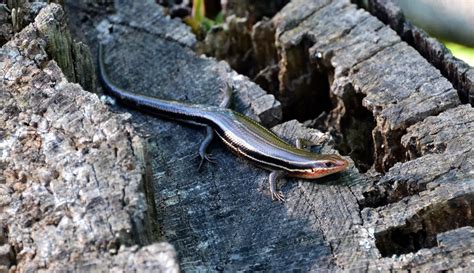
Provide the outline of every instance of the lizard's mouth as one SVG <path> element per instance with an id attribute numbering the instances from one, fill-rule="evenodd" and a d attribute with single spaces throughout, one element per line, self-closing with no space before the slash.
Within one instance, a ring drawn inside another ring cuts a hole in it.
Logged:
<path id="1" fill-rule="evenodd" d="M 296 171 L 289 173 L 289 176 L 308 179 L 315 179 L 323 177 L 328 175 L 346 170 L 348 168 L 349 162 L 346 160 L 341 158 L 341 159 L 336 160 L 328 161 L 324 163 L 320 166 L 310 169 L 298 171 Z"/>

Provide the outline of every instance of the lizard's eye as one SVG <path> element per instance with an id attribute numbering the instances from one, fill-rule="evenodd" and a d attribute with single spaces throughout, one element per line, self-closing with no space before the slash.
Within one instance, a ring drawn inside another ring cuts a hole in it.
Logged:
<path id="1" fill-rule="evenodd" d="M 331 162 L 325 162 L 325 166 L 328 168 L 332 167 L 335 165 Z"/>

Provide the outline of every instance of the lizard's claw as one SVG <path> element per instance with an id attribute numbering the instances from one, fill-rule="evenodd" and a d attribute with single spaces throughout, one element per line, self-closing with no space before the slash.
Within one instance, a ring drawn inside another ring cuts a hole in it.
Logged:
<path id="1" fill-rule="evenodd" d="M 273 202 L 274 200 L 279 201 L 283 203 L 284 201 L 285 203 L 285 198 L 283 193 L 281 192 L 283 191 L 278 191 L 274 192 L 271 192 Z"/>
<path id="2" fill-rule="evenodd" d="M 205 160 L 206 161 L 207 161 L 213 164 L 216 164 L 217 162 L 212 155 L 213 154 L 203 154 L 205 155 L 200 155 L 201 159 L 200 163 L 198 167 L 198 171 L 200 171 L 201 168 Z"/>
<path id="3" fill-rule="evenodd" d="M 205 154 L 204 159 L 205 157 L 205 160 L 213 164 L 216 164 L 217 162 L 217 161 L 213 156 L 212 154 Z"/>

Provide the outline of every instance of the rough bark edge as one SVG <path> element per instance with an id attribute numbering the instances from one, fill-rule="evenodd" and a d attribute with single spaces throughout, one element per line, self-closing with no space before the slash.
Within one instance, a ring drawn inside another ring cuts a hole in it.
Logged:
<path id="1" fill-rule="evenodd" d="M 122 208 L 129 219 L 123 219 L 123 223 L 105 223 L 105 230 L 110 230 L 114 237 L 119 236 L 107 243 L 108 238 L 103 238 L 95 243 L 95 247 L 85 249 L 84 256 L 91 255 L 93 258 L 85 263 L 80 263 L 81 257 L 73 252 L 67 254 L 62 252 L 74 247 L 71 246 L 58 252 L 52 251 L 50 259 L 43 256 L 48 245 L 35 245 L 39 248 L 43 248 L 42 252 L 34 249 L 34 239 L 45 235 L 51 241 L 56 235 L 53 226 L 58 224 L 61 214 L 59 210 L 54 213 L 58 216 L 44 215 L 31 223 L 32 227 L 36 225 L 36 221 L 46 221 L 44 226 L 36 226 L 31 235 L 23 234 L 13 226 L 8 227 L 8 223 L 3 222 L 0 239 L 0 259 L 2 263 L 1 270 L 8 270 L 9 266 L 11 270 L 60 269 L 81 270 L 95 268 L 99 270 L 106 270 L 112 268 L 116 270 L 136 269 L 168 271 L 177 272 L 179 268 L 173 247 L 168 244 L 154 244 L 144 248 L 132 247 L 126 247 L 130 244 L 156 242 L 157 231 L 146 232 L 146 226 L 151 222 L 149 218 L 153 212 L 146 209 L 145 202 L 141 199 L 139 190 L 150 186 L 146 184 L 146 167 L 139 161 L 146 157 L 146 149 L 140 139 L 135 137 L 130 125 L 126 125 L 128 117 L 107 113 L 106 116 L 110 116 L 112 120 L 92 119 L 92 122 L 105 122 L 103 130 L 114 135 L 114 126 L 122 124 L 125 136 L 130 143 L 124 146 L 132 151 L 135 163 L 123 163 L 128 166 L 123 169 L 133 168 L 143 175 L 132 174 L 134 178 L 143 177 L 133 185 L 127 185 L 122 194 L 123 207 L 129 202 L 129 206 Z M 55 39 L 44 33 L 51 33 L 48 24 L 63 25 L 64 19 L 61 15 L 58 23 L 57 16 L 62 14 L 61 8 L 57 5 L 49 5 L 41 11 L 35 22 L 26 28 L 9 43 L 2 47 L 2 64 L 6 64 L 10 68 L 3 71 L 2 95 L 6 100 L 1 103 L 12 102 L 14 106 L 18 104 L 20 108 L 13 107 L 14 112 L 10 112 L 5 108 L 8 122 L 8 115 L 15 117 L 15 111 L 28 111 L 18 119 L 24 120 L 18 126 L 31 126 L 37 130 L 49 130 L 46 128 L 53 128 L 52 135 L 57 130 L 68 139 L 72 137 L 72 144 L 81 147 L 88 146 L 87 137 L 83 139 L 78 135 L 78 140 L 68 134 L 81 133 L 80 128 L 56 127 L 61 124 L 60 120 L 66 116 L 69 110 L 76 108 L 61 109 L 62 101 L 68 102 L 67 96 L 76 101 L 77 105 L 86 104 L 84 108 L 79 107 L 78 117 L 81 121 L 81 114 L 86 115 L 99 106 L 103 112 L 105 107 L 100 105 L 98 98 L 84 91 L 76 85 L 69 83 L 57 65 L 45 51 L 50 43 L 55 43 Z M 29 174 L 19 172 L 11 176 L 11 172 L 7 172 L 10 151 L 11 147 L 3 151 L 1 166 L 2 170 L 0 194 L 1 206 L 8 206 L 13 202 L 18 202 L 19 207 L 9 209 L 17 210 L 31 205 L 21 203 L 30 199 L 40 198 L 38 205 L 47 200 L 41 200 L 47 197 L 48 193 L 39 191 L 40 196 L 31 195 L 24 200 L 22 199 L 15 201 L 11 191 L 19 193 L 36 190 L 27 187 Z M 44 101 L 34 96 L 42 92 L 34 92 L 35 87 L 43 89 L 42 84 L 47 86 L 45 94 L 54 94 L 54 88 L 59 96 L 52 104 L 59 104 L 51 108 L 42 108 L 48 107 L 48 100 Z M 39 190 L 44 186 L 48 188 L 49 173 L 45 173 L 46 176 L 39 176 Z M 48 123 L 42 115 L 53 115 L 59 113 L 58 120 L 52 120 Z M 59 28 L 53 36 L 61 37 L 63 32 L 69 33 L 66 28 Z M 8 87 L 19 86 L 14 93 L 8 93 Z M 21 142 L 18 147 L 24 147 L 31 150 L 30 144 Z M 31 216 L 29 211 L 26 219 L 48 208 L 42 207 Z M 16 217 L 12 218 L 5 215 L 3 210 L 1 218 L 15 221 Z M 24 92 L 25 97 L 17 101 L 13 98 L 19 95 Z M 30 243 L 26 243 L 33 239 L 33 248 L 27 248 Z M 70 259 L 66 261 L 59 259 L 70 255 Z M 37 31 L 37 26 L 42 27 L 45 32 Z M 79 121 L 72 116 L 71 124 Z M 65 242 L 75 239 L 62 237 Z M 127 233 L 127 229 L 132 231 L 131 239 Z M 94 203 L 94 199 L 87 202 L 87 206 Z M 91 117 L 86 116 L 82 118 L 87 122 Z M 51 247 L 61 243 L 53 241 Z M 23 167 L 13 164 L 13 169 Z M 102 247 L 106 248 L 109 252 L 101 251 Z M 30 37 L 35 37 L 33 42 L 29 41 Z M 108 202 L 117 199 L 113 196 Z M 62 175 L 52 173 L 53 177 Z M 16 142 L 17 137 L 13 137 L 12 141 Z M 33 113 L 33 116 L 29 117 L 28 112 Z M 70 231 L 66 234 L 74 234 L 74 231 Z M 35 181 L 30 181 L 35 188 Z M 127 227 L 127 220 L 131 226 Z M 74 259 L 78 263 L 71 263 Z M 101 149 L 99 146 L 92 149 Z M 119 157 L 124 155 L 119 152 Z M 96 171 L 93 166 L 94 176 Z M 35 109 L 35 105 L 41 108 Z M 2 134 L 8 132 L 2 130 Z M 46 242 L 40 240 L 40 244 Z"/>
<path id="2" fill-rule="evenodd" d="M 445 46 L 437 40 L 429 36 L 426 32 L 410 23 L 405 17 L 400 8 L 393 0 L 368 0 L 366 8 L 373 15 L 396 31 L 404 41 L 414 48 L 435 67 L 441 71 L 442 75 L 450 81 L 457 90 L 462 103 L 469 103 L 474 106 L 474 69 L 463 61 L 453 56 Z M 365 1 L 353 0 L 357 4 L 362 7 Z"/>

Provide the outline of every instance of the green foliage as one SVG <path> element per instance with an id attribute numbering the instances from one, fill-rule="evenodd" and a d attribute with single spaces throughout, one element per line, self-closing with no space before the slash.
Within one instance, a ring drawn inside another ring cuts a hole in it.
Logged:
<path id="1" fill-rule="evenodd" d="M 198 22 L 202 22 L 205 18 L 205 7 L 204 0 L 193 0 L 193 18 Z"/>
<path id="2" fill-rule="evenodd" d="M 204 35 L 215 25 L 220 24 L 224 22 L 224 16 L 222 10 L 213 20 L 206 17 L 205 12 L 205 0 L 193 0 L 193 7 L 192 16 L 183 19 L 185 23 L 192 27 L 193 32 L 199 36 Z"/>
<path id="3" fill-rule="evenodd" d="M 215 25 L 216 24 L 220 24 L 224 23 L 225 19 L 223 11 L 220 11 L 216 16 L 214 20 Z"/>
<path id="4" fill-rule="evenodd" d="M 445 45 L 452 53 L 455 57 L 462 60 L 468 64 L 474 67 L 474 48 L 458 44 L 451 42 L 443 41 Z"/>

